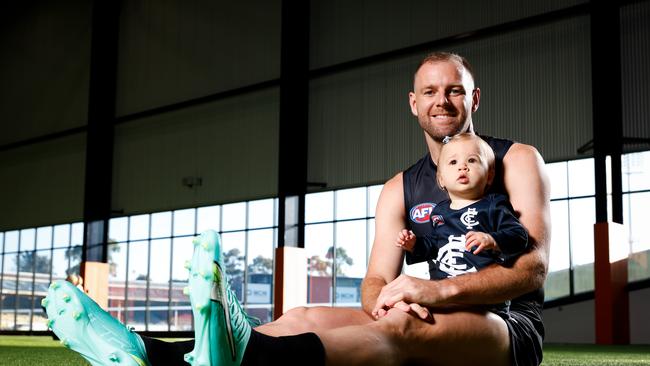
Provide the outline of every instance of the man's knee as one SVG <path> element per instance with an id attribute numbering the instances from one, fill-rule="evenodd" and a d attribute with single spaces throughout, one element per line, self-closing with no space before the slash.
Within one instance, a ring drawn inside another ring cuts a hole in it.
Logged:
<path id="1" fill-rule="evenodd" d="M 304 332 L 308 332 L 313 330 L 316 324 L 313 322 L 311 313 L 313 313 L 312 309 L 305 307 L 297 307 L 289 310 L 281 316 L 278 320 L 282 322 L 287 326 L 291 327 L 292 331 L 299 333 Z"/>

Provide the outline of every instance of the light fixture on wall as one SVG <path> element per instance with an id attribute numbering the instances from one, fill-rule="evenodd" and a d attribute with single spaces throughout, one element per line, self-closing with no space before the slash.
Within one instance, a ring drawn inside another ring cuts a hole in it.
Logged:
<path id="1" fill-rule="evenodd" d="M 202 186 L 202 177 L 195 177 L 190 176 L 186 177 L 182 177 L 182 185 L 191 189 L 195 187 L 199 187 Z"/>

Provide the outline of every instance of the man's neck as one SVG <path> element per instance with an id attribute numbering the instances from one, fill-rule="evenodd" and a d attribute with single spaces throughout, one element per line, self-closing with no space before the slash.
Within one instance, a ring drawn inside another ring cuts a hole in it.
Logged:
<path id="1" fill-rule="evenodd" d="M 425 134 L 425 139 L 432 162 L 437 165 L 438 160 L 443 143 L 434 139 L 426 133 Z"/>
<path id="2" fill-rule="evenodd" d="M 437 163 L 443 143 L 433 138 L 428 134 L 424 132 L 425 139 L 431 159 L 432 159 L 433 163 L 437 165 Z M 466 132 L 475 133 L 473 128 L 473 124 L 470 122 L 467 130 L 462 132 Z"/>

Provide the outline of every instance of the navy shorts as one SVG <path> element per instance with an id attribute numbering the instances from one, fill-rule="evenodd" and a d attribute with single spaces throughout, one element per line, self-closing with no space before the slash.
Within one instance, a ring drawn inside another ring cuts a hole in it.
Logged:
<path id="1" fill-rule="evenodd" d="M 537 303 L 533 301 L 528 301 L 516 300 L 511 302 L 509 313 L 502 313 L 498 314 L 505 320 L 509 331 L 511 346 L 511 358 L 513 366 L 537 366 L 541 364 L 543 356 L 544 325 L 542 319 L 542 307 Z"/>

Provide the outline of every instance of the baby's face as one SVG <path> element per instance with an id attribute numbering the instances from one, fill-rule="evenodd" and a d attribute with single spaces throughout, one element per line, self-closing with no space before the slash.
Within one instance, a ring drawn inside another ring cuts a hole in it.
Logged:
<path id="1" fill-rule="evenodd" d="M 440 185 L 448 191 L 451 199 L 461 198 L 466 199 L 479 199 L 484 195 L 485 189 L 488 182 L 488 172 L 489 170 L 487 158 L 482 152 L 475 140 L 461 140 L 459 141 L 453 141 L 444 146 L 441 152 L 438 165 Z"/>

